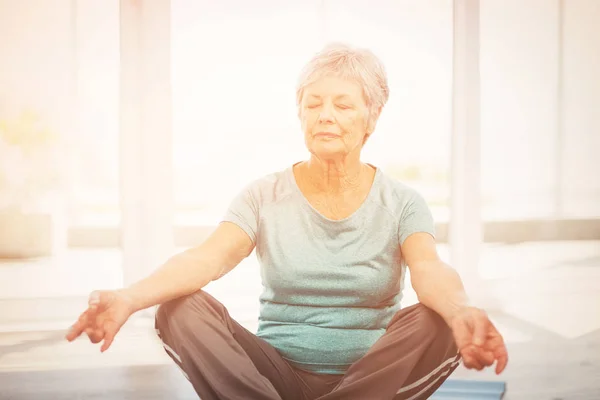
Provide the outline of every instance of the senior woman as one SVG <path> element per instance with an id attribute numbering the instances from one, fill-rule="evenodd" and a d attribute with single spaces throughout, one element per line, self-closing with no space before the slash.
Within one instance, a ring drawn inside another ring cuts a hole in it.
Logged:
<path id="1" fill-rule="evenodd" d="M 92 292 L 88 308 L 71 329 L 66 339 L 73 340 L 84 331 L 95 344 L 104 340 L 101 351 L 109 348 L 118 330 L 134 312 L 159 304 L 155 325 L 166 350 L 203 399 L 423 399 L 429 397 L 459 364 L 461 357 L 466 367 L 480 370 L 495 363 L 498 374 L 506 367 L 507 354 L 503 339 L 484 311 L 469 305 L 461 280 L 453 269 L 441 261 L 436 251 L 432 217 L 424 200 L 417 192 L 387 175 L 376 166 L 361 162 L 361 151 L 374 129 L 390 92 L 382 63 L 369 51 L 340 44 L 329 45 L 311 59 L 302 72 L 297 89 L 298 114 L 310 158 L 253 181 L 233 199 L 221 223 L 202 244 L 174 256 L 153 274 L 124 290 Z M 260 265 L 263 286 L 257 334 L 251 333 L 230 317 L 226 308 L 201 288 L 231 271 L 255 249 Z M 405 270 L 407 266 L 420 303 L 406 308 L 400 308 Z"/>

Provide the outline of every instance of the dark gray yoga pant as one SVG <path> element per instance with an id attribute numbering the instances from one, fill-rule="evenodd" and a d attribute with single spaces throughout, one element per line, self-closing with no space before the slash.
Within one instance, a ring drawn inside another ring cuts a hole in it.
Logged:
<path id="1" fill-rule="evenodd" d="M 168 354 L 181 369 L 202 400 L 264 400 L 270 399 L 296 400 L 315 399 L 324 400 L 345 399 L 350 400 L 427 399 L 459 365 L 460 358 L 449 327 L 438 314 L 421 304 L 417 304 L 398 311 L 388 325 L 385 333 L 364 356 L 353 364 L 344 375 L 317 374 L 292 367 L 272 346 L 243 327 L 230 317 L 226 307 L 203 290 L 191 295 L 165 303 L 158 308 L 156 316 L 156 329 Z"/>

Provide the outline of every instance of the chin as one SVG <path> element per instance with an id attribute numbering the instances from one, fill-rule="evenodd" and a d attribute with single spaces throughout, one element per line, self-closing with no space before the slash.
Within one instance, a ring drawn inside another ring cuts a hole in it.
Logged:
<path id="1" fill-rule="evenodd" d="M 336 159 L 340 157 L 340 156 L 344 156 L 347 152 L 342 146 L 336 146 L 339 148 L 324 148 L 324 146 L 313 146 L 308 150 L 320 159 Z"/>

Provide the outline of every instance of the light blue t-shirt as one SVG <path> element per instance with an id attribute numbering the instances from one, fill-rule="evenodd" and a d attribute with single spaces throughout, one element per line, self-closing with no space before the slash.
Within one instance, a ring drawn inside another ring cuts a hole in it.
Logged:
<path id="1" fill-rule="evenodd" d="M 223 220 L 238 224 L 256 244 L 256 253 L 260 264 L 263 290 L 260 296 L 260 313 L 257 335 L 275 347 L 285 359 L 298 368 L 319 373 L 342 374 L 370 348 L 383 334 L 394 313 L 400 309 L 406 267 L 399 247 L 411 233 L 424 232 L 434 235 L 434 224 L 430 211 L 422 197 L 414 190 L 390 177 L 378 168 L 368 196 L 358 210 L 343 220 L 333 220 L 326 218 L 311 206 L 298 187 L 291 167 L 255 180 L 240 192 L 232 202 Z"/>

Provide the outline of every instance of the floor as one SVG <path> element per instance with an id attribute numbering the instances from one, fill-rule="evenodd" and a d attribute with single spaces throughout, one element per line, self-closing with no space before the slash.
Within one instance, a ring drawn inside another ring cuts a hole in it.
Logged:
<path id="1" fill-rule="evenodd" d="M 482 255 L 481 273 L 485 280 L 487 290 L 498 306 L 489 314 L 506 337 L 511 361 L 504 374 L 497 378 L 491 371 L 475 372 L 459 368 L 451 378 L 502 380 L 507 382 L 506 400 L 567 400 L 600 399 L 600 276 L 600 242 L 585 241 L 487 245 Z M 35 331 L 0 333 L 0 399 L 195 399 L 193 390 L 164 352 L 153 333 L 151 313 L 140 313 L 124 327 L 110 351 L 100 355 L 98 348 L 82 339 L 70 344 L 62 339 L 64 332 L 57 329 L 45 330 L 43 324 Z M 256 298 L 260 285 L 255 262 L 249 259 L 220 281 L 212 283 L 207 289 L 228 307 L 232 316 L 251 330 L 255 329 L 258 309 Z M 102 273 L 106 284 L 119 275 L 108 267 Z M 406 306 L 417 300 L 409 286 L 405 302 Z M 90 285 L 95 281 L 89 277 L 90 268 L 82 286 Z M 104 261 L 118 258 L 116 254 L 106 254 Z M 441 257 L 446 257 L 448 248 L 440 246 Z M 52 321 L 54 327 L 61 326 L 59 321 Z M 80 262 L 83 254 L 73 257 Z M 64 320 L 64 329 L 71 322 Z M 63 272 L 70 271 L 67 265 Z"/>

